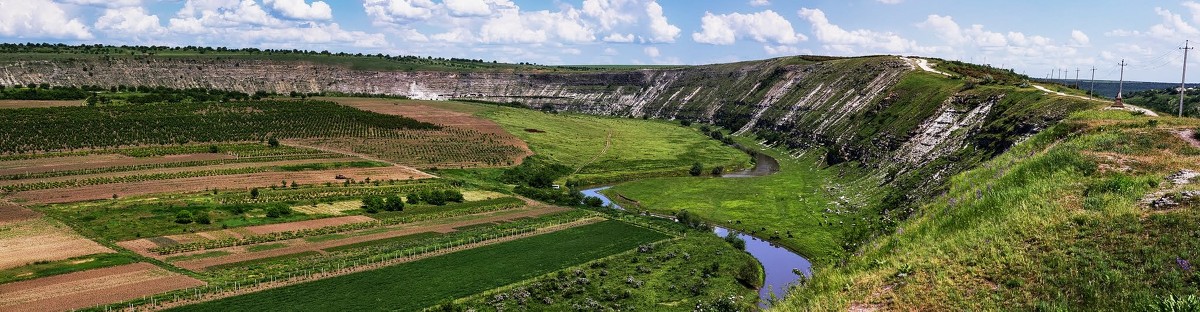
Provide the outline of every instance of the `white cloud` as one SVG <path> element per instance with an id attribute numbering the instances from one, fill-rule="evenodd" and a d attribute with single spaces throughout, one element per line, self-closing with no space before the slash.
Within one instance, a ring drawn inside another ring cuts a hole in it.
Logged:
<path id="1" fill-rule="evenodd" d="M 377 22 L 392 23 L 409 23 L 417 21 L 422 21 L 433 17 L 434 11 L 438 6 L 429 0 L 366 0 L 363 4 L 365 12 Z"/>
<path id="2" fill-rule="evenodd" d="M 603 53 L 604 55 L 613 56 L 617 55 L 620 53 L 618 51 L 610 47 L 603 49 Z"/>
<path id="3" fill-rule="evenodd" d="M 634 34 L 625 34 L 625 35 L 614 33 L 604 37 L 602 40 L 606 42 L 621 43 L 630 43 L 634 41 Z"/>
<path id="4" fill-rule="evenodd" d="M 141 5 L 142 1 L 140 0 L 57 0 L 57 2 L 71 4 L 93 6 L 98 6 L 110 8 L 117 8 L 135 6 Z"/>
<path id="5" fill-rule="evenodd" d="M 903 0 L 876 0 L 879 2 L 885 4 L 898 4 L 903 2 Z"/>
<path id="6" fill-rule="evenodd" d="M 326 3 L 322 1 L 314 1 L 311 5 L 306 4 L 304 0 L 264 0 L 264 4 L 270 6 L 276 11 L 289 18 L 304 20 L 327 20 L 332 19 L 332 11 L 330 6 Z"/>
<path id="7" fill-rule="evenodd" d="M 701 21 L 701 31 L 692 34 L 693 40 L 697 42 L 718 45 L 731 45 L 738 39 L 748 39 L 763 43 L 792 44 L 807 40 L 807 37 L 802 34 L 795 32 L 790 22 L 779 14 L 771 10 L 767 10 L 749 14 L 736 13 L 715 15 L 707 11 Z"/>
<path id="8" fill-rule="evenodd" d="M 832 24 L 822 10 L 803 8 L 797 13 L 811 24 L 814 36 L 822 43 L 825 48 L 836 52 L 849 54 L 871 52 L 906 53 L 929 53 L 935 49 L 920 46 L 914 41 L 889 32 L 877 32 L 869 30 L 846 30 L 835 24 Z"/>
<path id="9" fill-rule="evenodd" d="M 463 17 L 468 16 L 487 16 L 491 14 L 492 10 L 488 2 L 484 0 L 444 0 L 443 3 L 449 11 L 449 14 L 453 16 Z"/>
<path id="10" fill-rule="evenodd" d="M 480 28 L 478 40 L 484 43 L 541 43 L 553 40 L 576 43 L 594 41 L 595 37 L 592 31 L 586 26 L 580 23 L 578 18 L 579 12 L 573 9 L 562 12 L 539 11 L 529 12 L 523 12 L 514 9 L 502 11 L 499 16 L 486 21 Z"/>
<path id="11" fill-rule="evenodd" d="M 669 23 L 663 12 L 662 7 L 654 1 L 650 1 L 646 6 L 646 13 L 649 20 L 650 33 L 647 41 L 658 43 L 667 43 L 675 41 L 681 31 L 681 29 Z"/>
<path id="12" fill-rule="evenodd" d="M 77 19 L 71 17 L 56 3 L 45 0 L 22 0 L 18 1 L 0 1 L 0 35 L 7 37 L 20 38 L 89 39 L 94 38 L 87 27 Z"/>
<path id="13" fill-rule="evenodd" d="M 765 52 L 769 55 L 793 55 L 812 54 L 812 50 L 804 49 L 794 46 L 780 45 L 776 46 L 768 45 L 763 46 Z"/>
<path id="14" fill-rule="evenodd" d="M 656 58 L 660 56 L 661 55 L 659 49 L 655 47 L 646 47 L 642 50 L 646 55 L 652 58 Z"/>
<path id="15" fill-rule="evenodd" d="M 139 38 L 143 36 L 156 36 L 164 34 L 166 30 L 160 23 L 158 16 L 148 14 L 143 7 L 126 7 L 106 9 L 104 14 L 98 18 L 94 26 L 99 30 L 114 34 L 131 36 Z"/>
<path id="16" fill-rule="evenodd" d="M 1086 46 L 1090 44 L 1090 40 L 1088 36 L 1083 32 L 1079 30 L 1072 30 L 1071 35 L 1072 40 L 1074 45 L 1081 46 Z"/>
<path id="17" fill-rule="evenodd" d="M 767 6 L 771 5 L 769 0 L 749 0 L 749 5 L 758 7 L 759 6 Z"/>

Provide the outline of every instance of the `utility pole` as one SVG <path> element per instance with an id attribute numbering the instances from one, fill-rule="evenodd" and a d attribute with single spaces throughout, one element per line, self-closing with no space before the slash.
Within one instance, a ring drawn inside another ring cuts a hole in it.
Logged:
<path id="1" fill-rule="evenodd" d="M 1194 48 L 1189 47 L 1189 41 L 1185 39 L 1185 47 L 1180 48 L 1184 53 L 1183 70 L 1181 76 L 1181 82 L 1179 102 L 1179 107 L 1178 116 L 1182 117 L 1184 101 L 1184 97 L 1186 89 L 1186 70 L 1187 58 L 1189 50 L 1194 49 Z"/>
<path id="2" fill-rule="evenodd" d="M 1076 83 L 1075 87 L 1078 89 L 1080 88 L 1079 74 L 1080 70 L 1081 69 L 1077 68 L 1075 77 Z"/>
<path id="3" fill-rule="evenodd" d="M 1094 79 L 1096 68 L 1093 66 L 1091 69 L 1091 74 L 1089 94 L 1093 96 L 1095 96 L 1094 89 Z"/>
<path id="4" fill-rule="evenodd" d="M 1114 107 L 1123 108 L 1122 94 L 1123 92 L 1123 71 L 1124 67 L 1128 65 L 1123 59 L 1118 65 L 1120 66 L 1120 78 L 1118 94 L 1112 106 Z"/>

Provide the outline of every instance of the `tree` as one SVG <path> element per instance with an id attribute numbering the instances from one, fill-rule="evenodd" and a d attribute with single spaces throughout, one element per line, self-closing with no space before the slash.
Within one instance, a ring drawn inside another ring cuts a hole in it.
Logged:
<path id="1" fill-rule="evenodd" d="M 388 196 L 387 196 L 385 205 L 383 210 L 390 211 L 403 211 L 405 205 L 403 199 L 398 195 L 393 194 Z"/>
<path id="2" fill-rule="evenodd" d="M 272 137 L 268 139 L 268 145 L 271 147 L 277 147 L 281 144 L 280 143 L 276 138 Z"/>
<path id="3" fill-rule="evenodd" d="M 419 204 L 421 200 L 420 195 L 417 193 L 411 193 L 407 195 L 407 203 L 410 204 Z"/>
<path id="4" fill-rule="evenodd" d="M 292 189 L 293 188 L 294 189 L 299 187 L 299 184 L 295 181 L 293 180 L 290 185 Z"/>
<path id="5" fill-rule="evenodd" d="M 583 203 L 588 206 L 593 207 L 602 207 L 604 203 L 603 204 L 603 200 L 597 197 L 591 196 L 589 196 L 584 198 Z"/>
<path id="6" fill-rule="evenodd" d="M 714 176 L 718 176 L 722 175 L 724 171 L 724 167 L 722 166 L 716 166 L 712 168 L 711 173 Z"/>
<path id="7" fill-rule="evenodd" d="M 176 213 L 176 217 L 175 222 L 181 224 L 186 224 L 191 223 L 193 222 L 192 215 L 189 211 L 185 210 L 181 210 Z"/>
<path id="8" fill-rule="evenodd" d="M 368 213 L 377 213 L 385 206 L 384 199 L 378 196 L 372 195 L 366 197 L 362 200 L 362 204 L 361 208 Z"/>
<path id="9" fill-rule="evenodd" d="M 259 195 L 259 189 L 257 188 L 253 188 L 250 192 L 251 198 L 253 199 L 257 199 Z"/>
<path id="10" fill-rule="evenodd" d="M 692 166 L 689 172 L 692 176 L 698 176 L 702 174 L 703 170 L 702 164 L 698 162 L 695 162 Z"/>
<path id="11" fill-rule="evenodd" d="M 210 215 L 206 210 L 205 212 L 201 212 L 195 215 L 194 218 L 195 222 L 199 224 L 211 224 L 211 219 Z"/>
<path id="12" fill-rule="evenodd" d="M 216 145 L 210 145 L 208 149 L 208 152 L 211 153 L 218 153 L 219 151 L 219 147 Z"/>
<path id="13" fill-rule="evenodd" d="M 730 230 L 724 238 L 726 242 L 730 243 L 733 247 L 739 250 L 745 250 L 746 246 L 745 240 L 737 236 L 738 235 Z"/>

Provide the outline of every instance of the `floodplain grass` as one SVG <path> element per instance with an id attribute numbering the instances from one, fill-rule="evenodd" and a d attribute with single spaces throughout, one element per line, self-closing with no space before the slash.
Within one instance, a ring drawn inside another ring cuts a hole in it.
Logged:
<path id="1" fill-rule="evenodd" d="M 850 168 L 839 166 L 822 168 L 821 161 L 814 151 L 796 159 L 776 149 L 763 148 L 748 138 L 740 137 L 736 139 L 745 146 L 753 146 L 759 151 L 775 158 L 780 163 L 780 171 L 769 176 L 744 178 L 694 177 L 674 177 L 647 179 L 619 184 L 602 192 L 625 208 L 669 215 L 685 210 L 711 222 L 770 240 L 796 251 L 814 262 L 831 262 L 845 255 L 839 239 L 844 228 L 855 226 L 852 209 L 876 200 L 871 194 L 856 191 L 875 186 L 875 179 Z M 846 176 L 839 179 L 838 174 L 843 172 Z"/>
<path id="2" fill-rule="evenodd" d="M 171 311 L 207 311 L 218 309 L 223 311 L 304 310 L 375 310 L 382 309 L 411 311 L 429 307 L 449 298 L 459 298 L 635 248 L 639 245 L 666 239 L 667 235 L 617 221 L 605 221 L 509 242 L 481 247 L 365 272 L 351 274 L 173 309 Z"/>
<path id="3" fill-rule="evenodd" d="M 844 265 L 821 270 L 806 288 L 801 288 L 781 306 L 783 311 L 843 310 L 857 304 L 897 310 L 1157 310 L 1172 299 L 1200 293 L 1200 275 L 1190 264 L 1200 260 L 1200 239 L 1194 225 L 1200 222 L 1200 202 L 1183 200 L 1180 205 L 1156 210 L 1140 201 L 1196 187 L 1190 184 L 1178 186 L 1162 178 L 1183 169 L 1194 169 L 1200 158 L 1189 143 L 1162 132 L 1200 126 L 1196 119 L 1174 120 L 1174 124 L 1148 122 L 1160 119 L 1108 111 L 1083 111 L 1027 140 L 982 165 L 953 177 L 945 194 L 919 206 L 917 214 L 899 225 L 897 232 L 868 244 Z"/>
<path id="4" fill-rule="evenodd" d="M 108 267 L 139 262 L 140 258 L 127 253 L 106 253 L 104 254 L 99 254 L 75 257 L 62 260 L 34 263 L 20 267 L 0 270 L 0 284 L 25 280 L 29 280 L 44 277 L 81 271 L 98 268 Z"/>
<path id="5" fill-rule="evenodd" d="M 636 177 L 686 174 L 693 163 L 699 162 L 707 167 L 720 165 L 730 169 L 748 166 L 750 157 L 743 152 L 714 140 L 694 129 L 670 122 L 594 116 L 566 113 L 552 114 L 534 110 L 510 108 L 497 108 L 480 114 L 502 125 L 505 130 L 527 142 L 535 153 L 552 161 L 576 169 L 577 173 L 568 179 L 580 181 L 584 184 L 598 184 L 630 179 Z"/>

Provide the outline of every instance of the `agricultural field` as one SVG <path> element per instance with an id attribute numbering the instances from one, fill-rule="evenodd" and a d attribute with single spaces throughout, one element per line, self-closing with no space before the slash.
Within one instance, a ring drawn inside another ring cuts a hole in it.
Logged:
<path id="1" fill-rule="evenodd" d="M 5 284 L 0 284 L 0 293 L 6 294 L 0 298 L 0 309 L 19 311 L 60 311 L 80 309 L 111 302 L 133 299 L 158 293 L 202 285 L 202 281 L 164 269 L 148 263 L 137 263 L 78 272 L 38 279 Z"/>
<path id="2" fill-rule="evenodd" d="M 226 311 L 260 311 L 264 302 L 270 302 L 273 310 L 319 310 L 342 309 L 365 310 L 387 309 L 392 310 L 415 310 L 433 306 L 448 298 L 458 298 L 576 265 L 665 239 L 666 235 L 617 221 L 606 221 L 509 242 L 466 250 L 447 255 L 391 266 L 368 272 L 342 276 L 179 308 L 173 311 L 207 311 L 215 309 Z"/>

